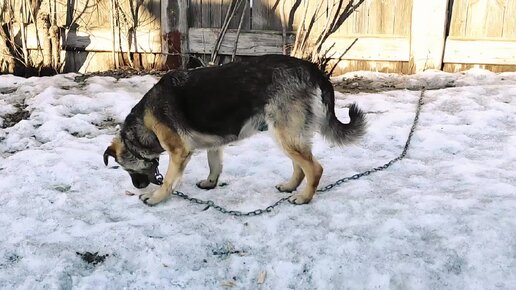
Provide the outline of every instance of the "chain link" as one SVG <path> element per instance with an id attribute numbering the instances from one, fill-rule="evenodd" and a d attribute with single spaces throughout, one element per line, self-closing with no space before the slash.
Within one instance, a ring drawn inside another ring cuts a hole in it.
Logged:
<path id="1" fill-rule="evenodd" d="M 373 173 L 387 169 L 395 163 L 405 158 L 410 145 L 411 140 L 417 126 L 422 105 L 423 105 L 423 98 L 425 90 L 423 89 L 420 94 L 416 109 L 414 120 L 412 125 L 404 147 L 400 155 L 386 163 L 382 165 L 366 171 L 352 175 L 352 176 L 342 178 L 333 183 L 327 185 L 316 191 L 320 193 L 327 192 L 335 187 L 352 180 L 356 180 L 364 176 L 367 176 Z M 239 217 L 243 216 L 247 217 L 252 216 L 258 216 L 268 212 L 270 212 L 281 204 L 286 201 L 290 202 L 289 199 L 292 195 L 287 196 L 280 199 L 273 204 L 263 209 L 257 209 L 253 211 L 245 212 L 234 210 L 229 210 L 216 204 L 211 200 L 202 200 L 188 195 L 179 191 L 175 191 L 171 194 L 197 204 L 206 205 L 203 211 L 213 208 L 221 213 Z"/>

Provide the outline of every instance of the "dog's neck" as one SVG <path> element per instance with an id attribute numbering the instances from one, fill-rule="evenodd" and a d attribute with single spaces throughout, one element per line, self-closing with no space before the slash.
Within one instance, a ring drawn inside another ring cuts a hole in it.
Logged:
<path id="1" fill-rule="evenodd" d="M 129 115 L 125 122 L 121 132 L 121 137 L 127 147 L 128 151 L 134 152 L 146 159 L 154 159 L 158 157 L 161 153 L 165 151 L 160 145 L 156 135 L 151 131 L 144 126 L 143 120 L 139 120 L 133 116 Z"/>

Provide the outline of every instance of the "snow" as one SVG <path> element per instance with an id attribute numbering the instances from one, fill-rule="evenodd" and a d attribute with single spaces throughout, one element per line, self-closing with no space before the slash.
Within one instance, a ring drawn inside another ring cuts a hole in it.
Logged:
<path id="1" fill-rule="evenodd" d="M 137 197 L 124 194 L 126 190 L 141 193 L 156 188 L 152 187 L 139 191 L 133 188 L 126 172 L 103 164 L 102 153 L 130 109 L 158 79 L 152 76 L 137 76 L 119 80 L 109 77 L 93 77 L 77 82 L 74 74 L 25 79 L 6 75 L 0 76 L 0 119 L 16 111 L 15 104 L 25 104 L 31 116 L 0 132 L 0 288 L 5 289 L 334 289 L 516 289 L 516 73 L 497 74 L 477 69 L 455 74 L 432 71 L 410 76 L 361 72 L 349 74 L 344 78 L 359 76 L 371 89 L 388 87 L 395 90 L 349 95 L 338 94 L 337 114 L 342 121 L 347 119 L 346 105 L 355 102 L 366 111 L 369 124 L 368 133 L 358 144 L 341 148 L 327 143 L 318 135 L 314 141 L 314 153 L 325 169 L 320 186 L 383 164 L 400 153 L 412 123 L 420 87 L 427 86 L 419 124 L 406 159 L 381 172 L 347 183 L 319 195 L 308 205 L 298 206 L 283 204 L 272 212 L 259 217 L 231 217 L 175 197 L 155 207 L 146 207 Z M 268 206 L 284 196 L 273 187 L 291 175 L 291 163 L 276 146 L 266 131 L 226 148 L 224 171 L 220 181 L 229 185 L 209 191 L 199 190 L 194 183 L 208 176 L 206 153 L 197 151 L 187 167 L 179 190 L 198 198 L 210 199 L 227 208 L 248 211 Z M 109 254 L 103 262 L 96 265 L 85 263 L 77 253 Z M 163 154 L 160 169 L 165 172 L 168 157 Z M 266 275 L 262 285 L 259 278 L 264 271 Z"/>

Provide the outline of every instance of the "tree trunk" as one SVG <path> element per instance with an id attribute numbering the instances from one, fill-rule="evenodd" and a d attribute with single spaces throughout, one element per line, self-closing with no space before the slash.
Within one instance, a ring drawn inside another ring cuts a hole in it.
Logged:
<path id="1" fill-rule="evenodd" d="M 50 28 L 49 35 L 51 43 L 52 53 L 52 67 L 57 71 L 55 72 L 60 72 L 60 64 L 61 66 L 60 57 L 61 48 L 60 41 L 60 30 L 58 26 L 53 24 Z"/>
<path id="2" fill-rule="evenodd" d="M 15 59 L 8 47 L 8 38 L 3 28 L 3 26 L 0 26 L 0 53 L 2 57 L 2 62 L 4 63 L 0 63 L 0 72 L 14 73 L 15 67 Z"/>
<path id="3" fill-rule="evenodd" d="M 49 16 L 47 15 L 42 15 L 41 17 L 43 24 L 43 48 L 42 46 L 43 54 L 43 66 L 47 68 L 51 66 L 52 64 L 52 48 L 50 36 L 49 32 L 50 24 Z"/>

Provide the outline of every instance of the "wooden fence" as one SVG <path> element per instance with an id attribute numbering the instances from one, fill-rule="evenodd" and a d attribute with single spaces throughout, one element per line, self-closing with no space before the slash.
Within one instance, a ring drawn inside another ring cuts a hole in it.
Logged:
<path id="1" fill-rule="evenodd" d="M 340 65 L 341 71 L 366 70 L 389 72 L 412 73 L 428 69 L 442 69 L 448 71 L 458 71 L 474 66 L 484 67 L 496 71 L 516 71 L 516 0 L 366 0 L 325 44 L 326 49 L 335 44 L 329 53 L 337 56 L 358 39 L 345 56 Z M 172 66 L 187 60 L 186 54 L 211 54 L 232 0 L 82 0 L 68 1 L 44 0 L 41 9 L 47 9 L 62 29 L 61 40 L 65 71 L 90 71 L 107 69 L 114 66 L 137 62 L 144 67 L 162 67 L 167 64 Z M 239 25 L 241 27 L 236 53 L 239 57 L 271 53 L 283 53 L 284 44 L 292 44 L 295 32 L 306 16 L 319 9 L 323 16 L 331 13 L 332 0 L 249 0 L 248 5 L 243 5 L 237 10 L 221 45 L 219 53 L 223 55 L 232 55 Z M 321 31 L 324 27 L 324 16 L 314 23 L 315 31 Z M 37 39 L 29 35 L 29 48 L 34 49 L 38 47 Z M 34 32 L 35 26 L 30 24 L 29 31 Z M 285 39 L 282 33 L 284 29 L 288 32 Z"/>
<path id="2" fill-rule="evenodd" d="M 329 53 L 345 51 L 355 39 L 359 39 L 347 53 L 341 63 L 342 71 L 365 70 L 411 73 L 428 69 L 442 69 L 448 71 L 456 71 L 475 66 L 483 67 L 496 71 L 516 71 L 516 0 L 366 0 L 358 9 L 327 42 L 326 48 L 335 43 L 334 47 Z M 282 52 L 282 20 L 287 23 L 289 31 L 295 31 L 302 21 L 305 9 L 309 14 L 328 2 L 324 0 L 253 0 L 253 5 L 239 11 L 235 16 L 236 20 L 243 14 L 243 22 L 237 55 L 251 55 Z M 187 43 L 188 51 L 194 53 L 211 53 L 229 4 L 232 0 L 189 0 L 187 14 L 189 25 Z M 237 21 L 233 21 L 219 53 L 228 54 L 232 52 L 238 25 Z M 321 31 L 325 19 L 321 18 L 314 26 Z M 298 5 L 295 15 L 290 13 L 296 4 Z"/>

